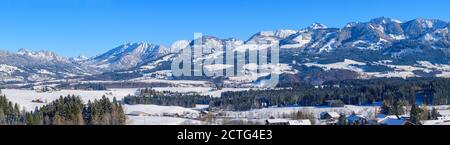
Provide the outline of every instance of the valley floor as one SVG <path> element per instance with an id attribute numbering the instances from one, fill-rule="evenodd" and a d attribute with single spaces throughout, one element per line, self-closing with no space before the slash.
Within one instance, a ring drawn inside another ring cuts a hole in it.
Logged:
<path id="1" fill-rule="evenodd" d="M 319 119 L 322 112 L 335 112 L 341 114 L 358 114 L 366 116 L 368 118 L 376 118 L 376 114 L 380 106 L 364 106 L 346 105 L 343 107 L 276 107 L 250 110 L 248 111 L 222 111 L 208 112 L 204 110 L 210 106 L 206 105 L 198 105 L 194 108 L 188 108 L 176 106 L 142 105 L 124 105 L 124 110 L 127 115 L 127 124 L 132 125 L 193 125 L 220 124 L 225 121 L 250 121 L 254 124 L 264 124 L 267 119 L 288 119 L 291 114 L 300 111 L 310 114 L 316 118 L 313 121 L 320 125 L 321 123 Z M 61 96 L 73 95 L 80 96 L 85 103 L 90 100 L 99 99 L 105 96 L 111 99 L 115 97 L 118 100 L 122 100 L 125 96 L 135 94 L 137 88 L 130 88 L 128 89 L 113 89 L 105 91 L 65 90 L 39 93 L 32 90 L 6 89 L 2 90 L 2 94 L 6 95 L 9 100 L 20 105 L 24 110 L 33 111 L 35 107 L 40 107 L 57 99 Z M 184 93 L 189 92 L 194 92 L 211 95 L 219 98 L 222 91 L 232 91 L 249 90 L 246 88 L 230 88 L 219 91 L 203 87 L 197 88 L 153 88 L 159 91 L 168 91 Z M 448 110 L 450 107 L 448 104 L 441 106 L 428 106 L 441 110 Z M 445 124 L 445 122 L 428 121 L 424 124 Z M 37 99 L 44 100 L 44 103 L 36 103 L 32 101 Z M 208 120 L 208 115 L 214 115 L 214 121 Z"/>

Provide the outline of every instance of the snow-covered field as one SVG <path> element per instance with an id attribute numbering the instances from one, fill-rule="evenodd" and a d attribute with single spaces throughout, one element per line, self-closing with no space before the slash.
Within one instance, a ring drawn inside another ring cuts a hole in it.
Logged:
<path id="1" fill-rule="evenodd" d="M 200 121 L 189 119 L 173 117 L 152 116 L 128 116 L 128 119 L 127 124 L 130 125 L 199 125 L 204 124 Z"/>
<path id="2" fill-rule="evenodd" d="M 348 114 L 352 114 L 353 112 L 357 114 L 361 114 L 370 117 L 368 118 L 376 116 L 374 115 L 377 109 L 378 110 L 379 106 L 362 106 L 346 105 L 343 107 L 282 107 L 270 108 L 256 109 L 248 111 L 239 111 L 241 112 L 227 111 L 226 114 L 227 116 L 233 118 L 258 119 L 267 119 L 271 117 L 280 118 L 281 118 L 285 115 L 289 115 L 293 113 L 298 111 L 302 111 L 306 113 L 311 113 L 317 118 L 319 118 L 319 114 L 322 112 L 335 112 Z"/>
<path id="3" fill-rule="evenodd" d="M 127 82 L 134 83 L 162 83 L 169 84 L 173 86 L 182 87 L 188 87 L 199 86 L 208 87 L 212 85 L 209 81 L 205 81 L 189 80 L 173 80 L 161 79 L 153 78 L 146 76 L 142 77 L 140 77 L 133 79 L 125 81 L 80 81 L 78 82 L 82 84 L 97 83 L 101 84 L 104 83 L 123 83 Z M 167 72 L 159 71 L 159 73 L 169 73 Z M 159 74 L 162 75 L 164 74 Z"/>
<path id="4" fill-rule="evenodd" d="M 249 88 L 224 88 L 220 90 L 214 90 L 213 88 L 209 87 L 153 87 L 152 89 L 159 91 L 165 91 L 182 93 L 186 93 L 193 92 L 198 93 L 201 95 L 208 95 L 212 97 L 221 97 L 221 93 L 223 92 L 227 92 L 246 91 L 251 89 Z"/>
<path id="5" fill-rule="evenodd" d="M 137 112 L 141 112 L 147 115 L 136 116 L 132 115 L 127 115 L 128 119 L 127 124 L 132 125 L 172 125 L 191 124 L 189 125 L 196 124 L 202 124 L 202 122 L 194 119 L 199 117 L 199 111 L 193 109 L 196 108 L 187 108 L 176 106 L 170 106 L 148 105 L 125 105 L 125 112 L 128 114 Z M 181 116 L 180 117 L 176 117 L 175 113 L 176 114 Z M 199 105 L 199 108 L 204 106 Z"/>
<path id="6" fill-rule="evenodd" d="M 51 92 L 47 92 L 39 93 L 35 91 L 31 90 L 8 89 L 3 89 L 2 92 L 11 102 L 16 103 L 26 110 L 30 111 L 35 109 L 35 107 L 40 107 L 46 104 L 42 103 L 33 103 L 32 100 L 41 99 L 49 103 L 54 100 L 58 99 L 61 96 L 73 95 L 80 96 L 82 100 L 86 103 L 90 100 L 92 101 L 95 99 L 101 99 L 103 95 L 112 100 L 115 96 L 119 100 L 130 94 L 134 94 L 137 89 L 114 89 L 106 91 L 94 91 L 72 90 L 64 90 Z"/>
<path id="7" fill-rule="evenodd" d="M 435 75 L 438 77 L 443 77 L 447 78 L 450 77 L 450 65 L 446 64 L 433 64 L 427 61 L 417 61 L 417 64 L 413 65 L 397 65 L 389 64 L 393 61 L 388 60 L 384 61 L 374 62 L 374 64 L 388 67 L 394 69 L 394 71 L 384 72 L 364 72 L 366 71 L 360 67 L 368 64 L 367 63 L 355 61 L 355 60 L 346 59 L 342 62 L 339 62 L 327 64 L 312 63 L 308 63 L 302 64 L 309 67 L 313 66 L 322 68 L 322 69 L 327 71 L 333 69 L 343 69 L 352 71 L 356 72 L 360 74 L 364 77 L 399 77 L 403 78 L 414 77 L 419 77 L 413 71 L 422 71 L 428 73 L 432 72 L 434 70 L 440 71 L 442 73 Z"/>
<path id="8" fill-rule="evenodd" d="M 309 63 L 305 63 L 304 65 L 309 67 L 314 66 L 322 68 L 327 71 L 333 69 L 344 69 L 353 71 L 358 72 L 363 72 L 364 70 L 355 66 L 356 65 L 366 65 L 366 63 L 356 61 L 348 59 L 346 59 L 342 62 L 339 62 L 328 64 Z"/>
<path id="9" fill-rule="evenodd" d="M 185 114 L 198 115 L 199 113 L 200 112 L 192 109 L 176 106 L 168 106 L 150 105 L 125 105 L 125 112 L 128 113 L 138 111 L 146 113 L 150 115 L 157 116 L 161 116 L 165 114 Z"/>
<path id="10" fill-rule="evenodd" d="M 130 81 L 136 82 L 153 83 L 165 83 L 172 84 L 180 86 L 188 86 L 197 85 L 208 86 L 209 84 L 209 82 L 208 81 L 204 81 L 186 80 L 173 80 L 155 79 L 141 78 L 137 78 Z"/>
<path id="11" fill-rule="evenodd" d="M 172 92 L 185 93 L 194 92 L 199 93 L 203 93 L 212 91 L 213 88 L 209 87 L 153 87 L 152 89 L 156 90 L 157 91 L 167 91 Z"/>
<path id="12" fill-rule="evenodd" d="M 207 92 L 201 94 L 204 95 L 208 95 L 214 97 L 221 97 L 221 93 L 226 92 L 233 92 L 246 91 L 251 89 L 249 88 L 222 88 L 224 89 L 211 91 Z"/>

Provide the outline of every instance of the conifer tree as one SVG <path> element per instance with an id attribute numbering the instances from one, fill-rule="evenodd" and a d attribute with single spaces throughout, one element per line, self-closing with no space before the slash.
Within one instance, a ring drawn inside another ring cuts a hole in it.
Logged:
<path id="1" fill-rule="evenodd" d="M 404 106 L 405 108 L 404 101 L 403 103 L 400 99 L 396 99 L 396 101 L 394 101 L 392 109 L 392 112 L 390 114 L 396 115 L 398 119 L 399 118 L 400 120 L 400 115 L 404 115 L 405 114 L 405 110 Z"/>
<path id="2" fill-rule="evenodd" d="M 391 107 L 387 100 L 384 100 L 381 107 L 380 108 L 380 113 L 386 115 L 391 115 L 389 114 L 393 111 L 391 111 Z"/>
<path id="3" fill-rule="evenodd" d="M 0 105 L 0 125 L 5 125 L 6 123 L 5 124 L 6 117 L 4 113 L 3 109 Z"/>
<path id="4" fill-rule="evenodd" d="M 411 108 L 410 115 L 410 119 L 411 123 L 416 124 L 416 125 L 420 124 L 421 117 L 423 110 L 416 105 L 417 104 L 413 104 Z"/>
<path id="5" fill-rule="evenodd" d="M 430 118 L 431 120 L 435 120 L 440 116 L 436 108 L 434 107 L 433 106 L 431 113 L 430 112 L 431 116 L 430 114 L 431 117 Z"/>

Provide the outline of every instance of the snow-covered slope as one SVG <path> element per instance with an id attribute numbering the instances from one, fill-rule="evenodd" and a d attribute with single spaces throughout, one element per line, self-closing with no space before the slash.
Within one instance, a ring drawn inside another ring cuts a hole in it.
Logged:
<path id="1" fill-rule="evenodd" d="M 138 66 L 138 65 L 146 62 L 155 60 L 161 57 L 170 53 L 170 49 L 163 46 L 152 44 L 142 42 L 140 43 L 130 43 L 122 45 L 111 50 L 105 53 L 91 59 L 90 59 L 83 63 L 95 68 L 101 69 L 106 71 L 119 70 L 129 69 Z"/>
<path id="2" fill-rule="evenodd" d="M 72 76 L 77 76 L 88 75 L 93 72 L 83 68 L 82 65 L 76 63 L 67 58 L 58 55 L 52 52 L 46 51 L 32 51 L 25 49 L 20 49 L 17 53 L 13 52 L 5 51 L 0 51 L 0 83 L 17 82 L 33 82 L 38 81 L 60 79 Z"/>

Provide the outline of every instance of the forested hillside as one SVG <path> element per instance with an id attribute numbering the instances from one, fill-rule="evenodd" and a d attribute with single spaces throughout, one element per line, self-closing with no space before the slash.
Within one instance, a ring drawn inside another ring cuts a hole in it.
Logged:
<path id="1" fill-rule="evenodd" d="M 35 110 L 30 112 L 20 110 L 20 106 L 7 100 L 6 96 L 0 96 L 0 125 L 124 125 L 126 122 L 126 117 L 122 105 L 114 99 L 112 102 L 108 98 L 104 97 L 102 99 L 91 102 L 90 101 L 86 104 L 83 103 L 79 96 L 70 96 L 62 97 L 40 108 L 35 108 Z"/>

